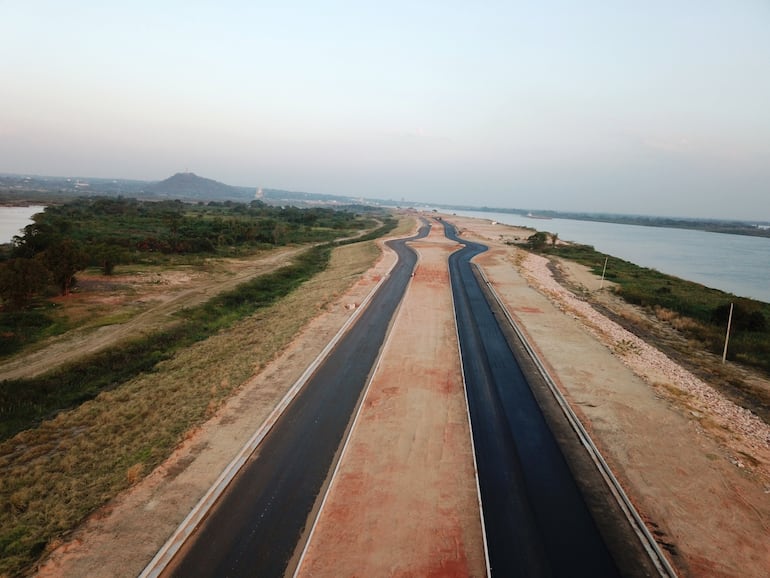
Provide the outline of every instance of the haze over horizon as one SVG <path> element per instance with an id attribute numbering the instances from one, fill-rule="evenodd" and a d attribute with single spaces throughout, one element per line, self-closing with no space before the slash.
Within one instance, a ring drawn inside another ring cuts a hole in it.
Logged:
<path id="1" fill-rule="evenodd" d="M 233 1 L 215 4 L 177 1 L 117 4 L 92 1 L 8 0 L 0 8 L 5 25 L 0 50 L 11 57 L 0 60 L 0 172 L 156 180 L 186 170 L 233 185 L 462 205 L 770 221 L 770 4 L 762 0 L 651 2 L 506 2 L 274 3 Z"/>

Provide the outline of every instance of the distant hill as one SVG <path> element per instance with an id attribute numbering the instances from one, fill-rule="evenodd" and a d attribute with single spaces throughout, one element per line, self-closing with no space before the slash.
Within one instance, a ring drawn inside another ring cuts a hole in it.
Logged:
<path id="1" fill-rule="evenodd" d="M 223 200 L 246 201 L 254 198 L 254 188 L 235 187 L 210 179 L 202 177 L 190 172 L 176 174 L 162 181 L 150 184 L 145 188 L 145 192 L 155 196 L 186 200 Z"/>
<path id="2" fill-rule="evenodd" d="M 315 206 L 394 206 L 396 202 L 336 195 L 299 192 L 276 189 L 232 186 L 188 172 L 182 172 L 161 181 L 147 181 L 82 177 L 66 177 L 31 175 L 0 174 L 0 204 L 15 204 L 29 202 L 47 203 L 85 196 L 125 196 L 135 198 L 177 200 L 191 202 L 230 201 L 248 203 L 256 199 L 272 205 L 289 205 L 302 207 Z"/>

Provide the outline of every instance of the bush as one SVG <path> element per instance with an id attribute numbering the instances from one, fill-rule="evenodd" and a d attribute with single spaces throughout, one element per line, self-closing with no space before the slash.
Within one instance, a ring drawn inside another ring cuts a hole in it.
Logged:
<path id="1" fill-rule="evenodd" d="M 540 250 L 544 248 L 548 240 L 548 234 L 541 231 L 539 231 L 528 237 L 527 242 L 530 247 L 535 250 Z"/>
<path id="2" fill-rule="evenodd" d="M 742 331 L 764 332 L 767 328 L 767 323 L 763 314 L 759 309 L 758 304 L 742 300 L 733 303 L 733 312 L 731 326 L 733 330 Z M 711 317 L 711 322 L 716 325 L 726 326 L 728 321 L 731 307 L 730 303 L 724 303 L 713 310 Z"/>

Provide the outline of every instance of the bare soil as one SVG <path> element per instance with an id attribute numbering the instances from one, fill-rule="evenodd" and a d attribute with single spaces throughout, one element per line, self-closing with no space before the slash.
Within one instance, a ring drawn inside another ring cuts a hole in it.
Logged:
<path id="1" fill-rule="evenodd" d="M 595 291 L 599 280 L 586 271 L 566 265 L 563 272 L 573 291 L 556 282 L 548 265 L 503 242 L 532 233 L 483 221 L 446 216 L 468 236 L 490 245 L 490 250 L 477 259 L 599 447 L 653 533 L 682 576 L 766 576 L 770 563 L 770 437 L 765 424 L 667 357 L 595 310 L 580 292 Z M 330 497 L 302 568 L 326 574 L 333 565 L 326 553 L 337 552 L 333 562 L 356 573 L 362 567 L 391 575 L 477 574 L 480 565 L 475 522 L 478 515 L 471 492 L 473 471 L 468 467 L 465 422 L 459 417 L 457 348 L 442 304 L 446 279 L 438 264 L 449 251 L 429 242 L 418 249 L 423 257 L 408 298 L 399 312 L 393 331 L 403 338 L 389 342 L 340 469 L 339 480 Z M 297 335 L 294 343 L 221 406 L 209 422 L 191 434 L 167 462 L 91 517 L 49 557 L 40 576 L 117 576 L 136 575 L 273 407 L 283 390 L 289 387 L 393 261 L 388 253 L 324 313 Z M 449 476 L 445 486 L 434 478 L 416 478 L 410 465 L 430 462 L 440 456 L 435 468 Z M 407 536 L 424 535 L 413 544 L 401 542 L 386 526 L 399 523 Z M 374 539 L 383 539 L 394 554 L 369 550 Z M 411 344 L 425 342 L 418 351 L 400 348 L 406 334 Z M 440 372 L 426 366 L 424 359 L 440 360 Z M 617 311 L 634 314 L 619 302 Z M 446 511 L 437 505 L 447 499 Z M 417 374 L 431 374 L 425 381 Z"/>
<path id="2" fill-rule="evenodd" d="M 70 295 L 55 300 L 63 315 L 77 325 L 77 329 L 51 338 L 19 354 L 0 363 L 0 380 L 16 379 L 35 376 L 67 362 L 98 351 L 127 338 L 156 331 L 174 322 L 173 315 L 184 308 L 197 305 L 252 278 L 287 264 L 303 248 L 299 247 L 288 247 L 253 255 L 249 258 L 212 260 L 199 267 L 187 267 L 175 269 L 148 268 L 137 274 L 122 274 L 110 276 L 85 273 L 78 276 L 77 290 Z"/>

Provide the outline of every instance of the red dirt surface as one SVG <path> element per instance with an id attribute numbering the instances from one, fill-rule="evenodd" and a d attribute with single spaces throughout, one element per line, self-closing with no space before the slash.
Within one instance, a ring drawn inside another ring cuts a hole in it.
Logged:
<path id="1" fill-rule="evenodd" d="M 348 443 L 300 567 L 299 576 L 484 576 L 486 571 L 476 480 L 448 278 L 447 256 L 458 247 L 443 236 L 442 227 L 436 225 L 427 239 L 412 243 L 419 256 L 419 264 L 402 303 Z"/>

